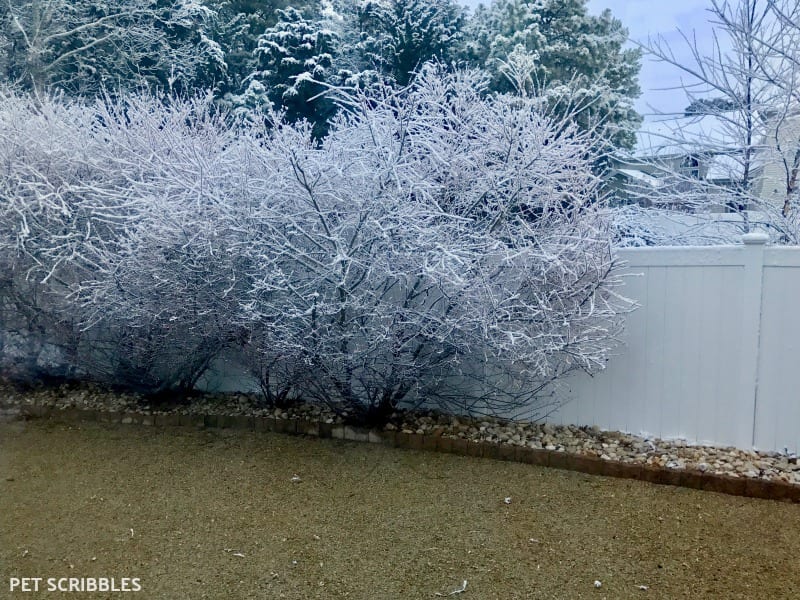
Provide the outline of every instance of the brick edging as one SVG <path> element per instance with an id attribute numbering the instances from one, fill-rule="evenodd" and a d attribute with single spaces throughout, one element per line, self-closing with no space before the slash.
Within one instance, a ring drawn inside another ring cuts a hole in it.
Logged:
<path id="1" fill-rule="evenodd" d="M 239 415 L 183 414 L 174 413 L 158 414 L 134 412 L 111 412 L 74 408 L 59 408 L 40 405 L 14 405 L 0 402 L 0 409 L 19 410 L 19 415 L 27 419 L 48 419 L 60 422 L 96 422 L 146 425 L 162 427 L 185 426 L 234 429 L 246 431 L 282 433 L 292 435 L 307 435 L 322 438 L 378 443 L 398 448 L 441 452 L 465 456 L 491 458 L 596 475 L 639 480 L 657 484 L 677 486 L 732 495 L 792 502 L 800 502 L 800 486 L 778 481 L 706 473 L 695 470 L 671 469 L 634 463 L 606 460 L 586 455 L 441 436 L 423 435 L 381 430 L 368 430 L 350 426 L 302 420 Z"/>

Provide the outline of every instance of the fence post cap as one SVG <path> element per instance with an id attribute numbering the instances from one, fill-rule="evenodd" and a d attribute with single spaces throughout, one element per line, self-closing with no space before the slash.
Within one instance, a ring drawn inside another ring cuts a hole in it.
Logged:
<path id="1" fill-rule="evenodd" d="M 749 233 L 742 235 L 742 243 L 746 245 L 762 245 L 766 244 L 769 240 L 769 235 L 762 231 L 757 231 Z"/>

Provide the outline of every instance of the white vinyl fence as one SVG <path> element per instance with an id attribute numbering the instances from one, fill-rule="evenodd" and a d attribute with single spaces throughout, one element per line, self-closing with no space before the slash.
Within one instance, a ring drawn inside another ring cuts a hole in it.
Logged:
<path id="1" fill-rule="evenodd" d="M 765 450 L 800 451 L 800 247 L 766 247 L 764 234 L 749 234 L 740 246 L 621 249 L 618 256 L 628 264 L 624 294 L 642 305 L 628 317 L 624 345 L 610 361 L 606 370 L 591 378 L 582 374 L 567 381 L 569 401 L 549 419 L 554 422 L 588 425 L 667 438 L 683 438 L 692 443 L 710 443 Z"/>

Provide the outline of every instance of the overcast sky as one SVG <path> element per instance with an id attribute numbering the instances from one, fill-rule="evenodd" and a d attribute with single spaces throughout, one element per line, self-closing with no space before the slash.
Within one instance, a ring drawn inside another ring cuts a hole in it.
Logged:
<path id="1" fill-rule="evenodd" d="M 710 38 L 711 25 L 707 22 L 708 14 L 706 9 L 710 3 L 703 0 L 588 0 L 589 13 L 600 14 L 606 7 L 624 24 L 633 40 L 647 42 L 648 36 L 655 37 L 661 35 L 672 47 L 676 56 L 690 60 L 685 43 L 676 31 L 680 29 L 690 34 L 694 30 L 701 48 Z M 670 65 L 653 61 L 644 56 L 639 80 L 643 93 L 636 106 L 641 114 L 653 113 L 651 106 L 660 111 L 682 112 L 688 103 L 682 90 L 662 90 L 680 85 L 682 76 L 679 70 Z M 473 8 L 479 4 L 479 0 L 461 0 L 464 4 Z"/>

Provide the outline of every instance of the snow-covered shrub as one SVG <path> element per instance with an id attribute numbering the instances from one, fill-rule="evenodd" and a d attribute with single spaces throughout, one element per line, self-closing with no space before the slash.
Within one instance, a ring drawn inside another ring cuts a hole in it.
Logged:
<path id="1" fill-rule="evenodd" d="M 242 322 L 266 324 L 262 353 L 292 357 L 307 368 L 298 384 L 305 396 L 344 404 L 366 419 L 383 417 L 400 403 L 435 402 L 450 410 L 514 411 L 537 400 L 549 383 L 575 368 L 594 370 L 603 366 L 619 326 L 619 313 L 626 305 L 613 293 L 614 267 L 606 220 L 596 205 L 598 180 L 592 173 L 591 140 L 565 119 L 556 121 L 536 111 L 536 99 L 482 95 L 486 81 L 478 72 L 447 73 L 432 65 L 407 90 L 378 97 L 349 96 L 342 99 L 346 106 L 321 145 L 314 144 L 307 127 L 276 126 L 265 144 L 264 160 L 270 162 L 271 177 L 248 221 L 246 276 L 254 285 L 241 314 Z"/>
<path id="2" fill-rule="evenodd" d="M 409 88 L 375 97 L 351 91 L 337 97 L 342 107 L 324 140 L 318 140 L 307 123 L 290 124 L 273 114 L 244 122 L 216 113 L 210 99 L 183 100 L 133 97 L 88 105 L 10 95 L 0 98 L 0 164 L 3 170 L 0 255 L 20 293 L 30 290 L 48 298 L 48 315 L 76 326 L 75 359 L 92 377 L 152 391 L 192 387 L 214 357 L 231 346 L 240 349 L 272 402 L 286 402 L 299 397 L 335 404 L 357 420 L 384 420 L 397 405 L 434 403 L 448 410 L 506 412 L 540 408 L 549 385 L 572 369 L 602 369 L 629 304 L 615 293 L 616 278 L 607 217 L 597 204 L 599 180 L 592 172 L 594 142 L 568 120 L 541 114 L 536 98 L 484 95 L 486 79 L 478 72 L 451 72 L 429 65 Z"/>
<path id="3" fill-rule="evenodd" d="M 6 346 L 1 367 L 5 373 L 24 378 L 45 375 L 36 363 L 39 350 L 44 342 L 60 346 L 63 355 L 75 359 L 82 335 L 67 297 L 80 277 L 81 261 L 75 260 L 81 253 L 76 241 L 82 237 L 93 202 L 104 202 L 100 199 L 113 173 L 105 167 L 97 168 L 105 153 L 94 156 L 91 142 L 92 116 L 90 112 L 74 110 L 73 105 L 52 98 L 37 105 L 31 98 L 6 94 L 0 96 L 0 172 L 0 295 L 2 326 L 6 338 L 19 340 L 12 351 Z M 67 377 L 73 370 L 68 363 L 58 369 Z M 28 346 L 28 360 L 22 359 L 22 348 Z"/>
<path id="4" fill-rule="evenodd" d="M 236 303 L 227 305 L 218 298 L 235 281 L 234 256 L 226 250 L 227 239 L 218 226 L 215 210 L 240 196 L 237 175 L 246 171 L 246 154 L 236 142 L 235 129 L 213 111 L 209 98 L 167 103 L 152 97 L 132 97 L 119 101 L 106 100 L 87 105 L 55 98 L 35 99 L 8 94 L 0 99 L 0 161 L 3 171 L 0 208 L 0 243 L 8 318 L 3 325 L 26 323 L 49 341 L 68 346 L 68 356 L 96 379 L 149 391 L 192 386 L 214 355 L 230 340 L 239 338 L 225 315 L 234 312 Z"/>

